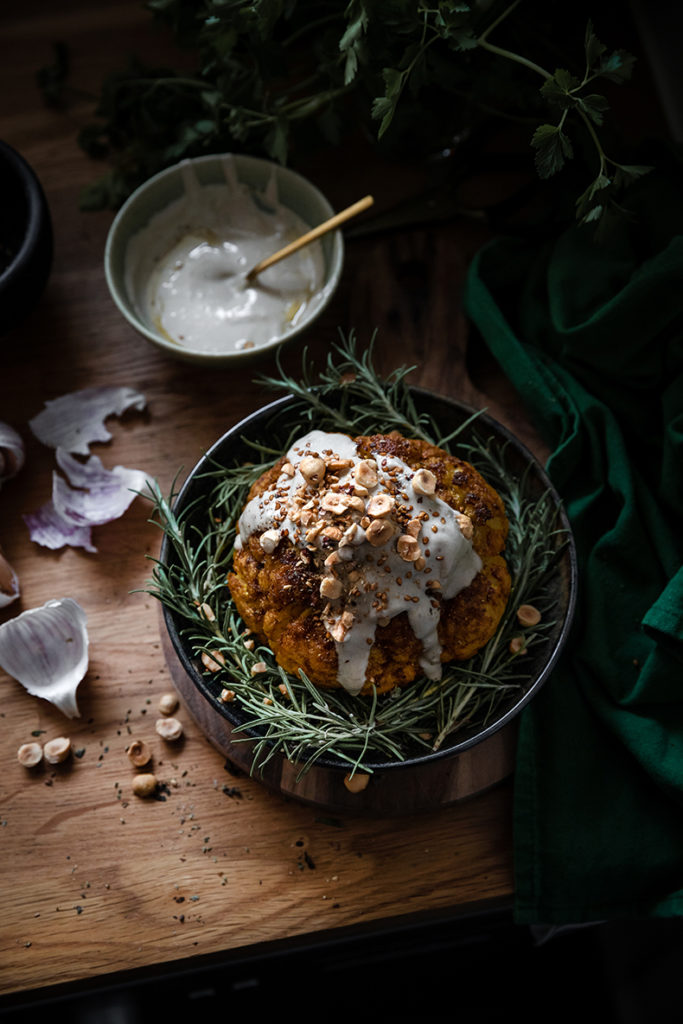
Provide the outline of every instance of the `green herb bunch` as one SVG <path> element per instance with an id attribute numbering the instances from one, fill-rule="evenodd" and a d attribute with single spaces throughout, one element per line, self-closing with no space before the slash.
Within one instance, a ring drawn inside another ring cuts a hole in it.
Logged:
<path id="1" fill-rule="evenodd" d="M 372 344 L 359 354 L 353 334 L 335 346 L 320 374 L 305 364 L 299 381 L 283 373 L 261 383 L 290 396 L 277 438 L 267 443 L 251 437 L 248 442 L 249 457 L 229 466 L 209 465 L 201 477 L 201 495 L 175 512 L 175 489 L 167 499 L 156 486 L 151 490 L 152 520 L 165 532 L 166 556 L 157 560 L 147 590 L 173 613 L 181 634 L 214 702 L 227 692 L 231 695 L 230 707 L 240 715 L 242 740 L 254 743 L 253 768 L 262 770 L 271 758 L 281 755 L 297 765 L 301 775 L 324 756 L 355 771 L 432 752 L 494 721 L 500 709 L 511 706 L 529 687 L 533 673 L 550 653 L 564 613 L 558 600 L 558 567 L 568 541 L 551 494 L 529 490 L 528 470 L 513 466 L 504 442 L 472 431 L 479 413 L 446 434 L 430 413 L 419 412 L 406 379 L 410 370 L 403 367 L 381 381 L 372 364 Z M 291 441 L 312 428 L 357 433 L 396 430 L 458 452 L 478 468 L 504 499 L 510 527 L 505 555 L 513 582 L 508 607 L 494 636 L 478 654 L 467 662 L 449 664 L 438 683 L 424 679 L 383 696 L 352 696 L 341 690 L 318 690 L 303 673 L 291 675 L 278 666 L 270 649 L 253 641 L 237 613 L 225 580 L 232 558 L 236 523 L 251 484 L 285 452 Z M 543 615 L 535 627 L 521 628 L 515 610 L 524 603 L 534 604 Z M 512 637 L 523 639 L 521 652 L 510 648 Z"/>
<path id="2" fill-rule="evenodd" d="M 585 186 L 575 204 L 580 221 L 595 220 L 618 204 L 623 189 L 647 169 L 609 156 L 603 136 L 609 103 L 604 91 L 629 79 L 635 60 L 622 49 L 609 51 L 596 35 L 579 0 L 570 6 L 553 0 L 241 0 L 150 0 L 144 5 L 171 34 L 179 56 L 175 67 L 147 67 L 138 58 L 103 81 L 96 111 L 98 121 L 82 129 L 80 143 L 93 157 L 109 157 L 112 169 L 83 194 L 85 208 L 117 207 L 144 178 L 183 158 L 223 151 L 250 151 L 290 164 L 312 147 L 336 146 L 358 127 L 379 146 L 425 156 L 442 151 L 497 116 L 524 122 L 540 178 L 554 177 L 570 159 L 580 156 L 585 165 Z M 56 101 L 67 70 L 63 51 L 56 66 L 40 73 L 46 99 Z"/>

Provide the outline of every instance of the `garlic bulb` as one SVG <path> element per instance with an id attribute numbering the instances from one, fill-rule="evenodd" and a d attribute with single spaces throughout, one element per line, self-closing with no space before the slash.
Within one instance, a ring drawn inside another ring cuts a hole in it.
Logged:
<path id="1" fill-rule="evenodd" d="M 86 613 L 77 602 L 70 598 L 49 601 L 43 606 L 28 610 L 0 625 L 0 667 L 24 686 L 28 693 L 48 700 L 69 718 L 80 717 L 76 699 L 76 691 L 86 672 L 88 665 L 88 638 Z"/>

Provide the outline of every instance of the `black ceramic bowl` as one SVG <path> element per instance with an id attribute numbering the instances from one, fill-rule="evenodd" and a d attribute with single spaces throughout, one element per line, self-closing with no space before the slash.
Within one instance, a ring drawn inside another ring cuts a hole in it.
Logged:
<path id="1" fill-rule="evenodd" d="M 504 449 L 507 468 L 524 482 L 525 496 L 533 500 L 548 494 L 556 508 L 557 526 L 562 535 L 561 549 L 548 586 L 555 621 L 542 644 L 530 650 L 524 659 L 525 680 L 521 689 L 500 705 L 491 719 L 456 734 L 436 752 L 421 753 L 402 761 L 375 761 L 366 765 L 372 771 L 395 771 L 453 757 L 491 737 L 519 715 L 550 675 L 564 645 L 573 616 L 576 590 L 576 559 L 570 528 L 559 499 L 542 467 L 530 451 L 503 426 L 484 413 L 479 413 L 474 425 L 466 426 L 461 438 L 465 442 L 484 437 Z M 175 512 L 205 506 L 206 493 L 212 486 L 205 474 L 217 464 L 230 466 L 253 457 L 246 440 L 266 439 L 276 450 L 281 437 L 283 451 L 290 428 L 295 425 L 290 397 L 286 397 L 262 408 L 232 428 L 211 448 L 190 473 L 175 502 Z M 216 722 L 239 732 L 243 719 L 234 704 L 221 702 L 218 698 L 220 687 L 206 677 L 183 636 L 184 620 L 164 606 L 162 639 L 173 678 L 181 681 L 181 690 L 186 696 L 188 682 L 191 692 L 191 706 L 208 736 L 216 742 Z M 429 413 L 447 433 L 472 418 L 474 410 L 460 403 L 417 389 L 411 389 L 418 411 Z M 328 757 L 315 762 L 319 767 L 346 772 L 349 766 L 339 759 Z M 175 559 L 172 546 L 165 536 L 159 560 L 166 566 L 173 566 Z"/>
<path id="2" fill-rule="evenodd" d="M 6 335 L 35 308 L 43 292 L 48 279 L 53 257 L 53 236 L 50 212 L 40 183 L 34 171 L 23 157 L 5 142 L 0 141 L 0 215 L 2 222 L 0 237 L 0 336 Z"/>

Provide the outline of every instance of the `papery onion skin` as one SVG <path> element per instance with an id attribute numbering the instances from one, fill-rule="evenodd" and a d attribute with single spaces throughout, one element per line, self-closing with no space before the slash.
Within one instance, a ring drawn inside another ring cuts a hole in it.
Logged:
<path id="1" fill-rule="evenodd" d="M 77 601 L 69 597 L 49 601 L 43 606 L 28 610 L 0 625 L 0 665 L 6 673 L 22 684 L 29 694 L 48 700 L 69 718 L 81 717 L 76 700 L 76 691 L 88 668 L 89 642 L 86 613 Z"/>

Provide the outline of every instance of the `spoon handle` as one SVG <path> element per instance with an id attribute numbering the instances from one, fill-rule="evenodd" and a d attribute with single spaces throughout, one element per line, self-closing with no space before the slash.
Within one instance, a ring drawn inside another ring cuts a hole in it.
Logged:
<path id="1" fill-rule="evenodd" d="M 250 270 L 246 276 L 247 281 L 251 281 L 258 274 L 273 264 L 297 251 L 358 214 L 373 204 L 374 199 L 371 195 L 367 195 L 309 231 L 294 241 L 258 263 Z"/>

